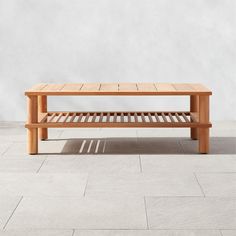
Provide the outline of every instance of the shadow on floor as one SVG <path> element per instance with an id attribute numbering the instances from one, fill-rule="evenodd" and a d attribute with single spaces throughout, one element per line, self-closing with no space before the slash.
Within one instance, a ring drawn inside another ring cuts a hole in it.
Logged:
<path id="1" fill-rule="evenodd" d="M 110 154 L 183 154 L 198 154 L 198 141 L 187 138 L 172 137 L 172 138 L 163 137 L 151 138 L 135 138 L 120 137 L 118 138 L 88 138 L 66 139 L 66 142 L 60 153 L 46 153 L 49 154 L 64 154 L 75 154 L 82 155 L 89 154 L 87 155 L 105 154 L 103 155 Z M 208 154 L 236 154 L 236 137 L 211 137 L 210 144 L 211 142 L 210 153 Z M 60 141 L 64 139 L 62 139 L 47 140 L 50 141 Z"/>

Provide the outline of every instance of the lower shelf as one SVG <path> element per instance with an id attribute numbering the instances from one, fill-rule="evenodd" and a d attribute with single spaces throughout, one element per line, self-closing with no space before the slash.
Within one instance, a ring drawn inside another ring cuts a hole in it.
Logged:
<path id="1" fill-rule="evenodd" d="M 146 127 L 180 127 L 200 127 L 204 128 L 211 127 L 211 123 L 202 124 L 198 122 L 198 118 L 196 113 L 186 112 L 187 111 L 182 112 L 176 111 L 178 112 L 141 112 L 143 111 L 135 112 L 129 112 L 124 112 L 54 112 L 42 113 L 38 123 L 30 124 L 25 125 L 26 128 L 44 128 L 81 127 Z"/>

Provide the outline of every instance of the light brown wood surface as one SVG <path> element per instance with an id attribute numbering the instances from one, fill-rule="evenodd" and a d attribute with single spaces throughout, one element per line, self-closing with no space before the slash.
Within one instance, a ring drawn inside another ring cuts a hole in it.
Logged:
<path id="1" fill-rule="evenodd" d="M 42 113 L 46 113 L 47 111 L 47 97 L 45 96 L 38 96 L 38 117 L 42 116 Z M 46 140 L 48 137 L 48 132 L 46 128 L 40 128 L 38 132 L 39 132 L 39 138 L 42 140 Z M 43 120 L 46 121 L 46 120 L 47 119 Z"/>
<path id="2" fill-rule="evenodd" d="M 38 106 L 37 97 L 35 96 L 29 96 L 28 99 L 28 121 L 27 121 L 29 125 L 32 124 L 32 125 L 38 123 Z M 28 130 L 28 151 L 29 154 L 36 154 L 38 151 L 38 127 L 29 127 Z"/>
<path id="3" fill-rule="evenodd" d="M 200 96 L 199 99 L 199 122 L 202 123 L 208 123 L 209 121 L 209 96 Z M 209 151 L 209 128 L 207 128 L 199 127 L 199 152 L 202 153 L 208 153 Z"/>
<path id="4" fill-rule="evenodd" d="M 132 96 L 139 95 L 137 96 L 148 95 L 212 95 L 211 91 L 204 86 L 200 84 L 188 84 L 184 83 L 180 84 L 162 83 L 80 83 L 76 84 L 40 84 L 36 85 L 30 89 L 25 92 L 26 95 L 55 95 L 53 96 L 65 95 L 113 95 L 117 96 L 122 95 Z"/>

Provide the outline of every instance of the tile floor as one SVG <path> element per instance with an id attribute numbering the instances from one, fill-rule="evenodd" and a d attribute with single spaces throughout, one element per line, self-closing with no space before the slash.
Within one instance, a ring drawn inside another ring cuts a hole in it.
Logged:
<path id="1" fill-rule="evenodd" d="M 53 129 L 48 132 L 50 140 L 39 143 L 40 155 L 28 156 L 26 152 L 26 131 L 21 123 L 0 122 L 0 236 L 111 236 L 222 236 L 236 236 L 236 122 L 215 122 L 211 134 L 211 151 L 209 155 L 197 155 L 197 142 L 189 139 L 189 131 L 185 129 L 57 129 Z"/>

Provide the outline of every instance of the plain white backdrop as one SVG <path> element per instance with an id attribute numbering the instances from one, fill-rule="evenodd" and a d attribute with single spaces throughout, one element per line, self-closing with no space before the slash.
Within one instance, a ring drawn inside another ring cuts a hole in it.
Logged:
<path id="1" fill-rule="evenodd" d="M 236 116 L 236 9 L 236 0 L 85 0 L 0 0 L 0 103 L 1 109 L 0 120 L 23 121 L 26 117 L 26 99 L 23 91 L 37 83 L 111 82 L 186 82 L 203 83 L 212 89 L 211 110 L 212 120 L 234 120 Z M 59 99 L 49 98 L 50 109 L 77 110 L 128 110 L 132 109 L 153 110 L 176 108 L 185 110 L 188 105 L 187 100 L 182 98 L 143 98 L 131 97 L 127 98 L 113 97 L 76 97 Z"/>

